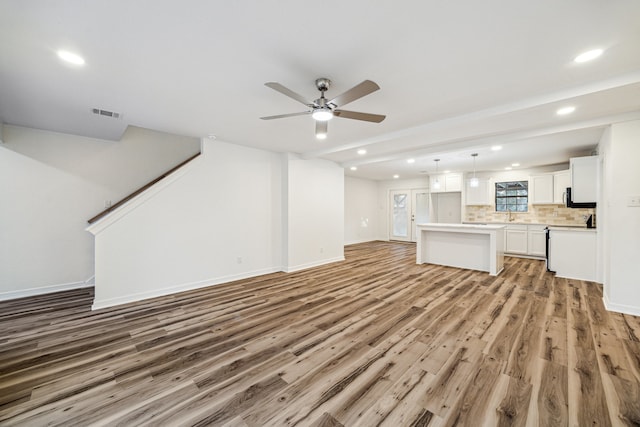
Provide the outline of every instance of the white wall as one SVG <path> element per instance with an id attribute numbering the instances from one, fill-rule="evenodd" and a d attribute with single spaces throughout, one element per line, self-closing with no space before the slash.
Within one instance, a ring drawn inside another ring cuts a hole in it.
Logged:
<path id="1" fill-rule="evenodd" d="M 425 174 L 425 178 L 413 179 L 408 179 L 402 180 L 398 179 L 381 181 L 378 182 L 378 213 L 377 240 L 389 241 L 390 214 L 390 190 L 429 189 L 429 178 Z"/>
<path id="2" fill-rule="evenodd" d="M 286 236 L 287 242 L 285 271 L 293 271 L 344 259 L 344 169 L 332 162 L 323 160 L 304 160 L 290 154 L 287 159 L 286 188 L 287 219 L 286 223 Z"/>
<path id="3" fill-rule="evenodd" d="M 432 193 L 431 198 L 433 217 L 432 215 L 431 222 L 456 224 L 457 223 L 461 223 L 461 214 L 462 210 L 461 197 L 462 192 L 449 192 L 447 193 Z"/>
<path id="4" fill-rule="evenodd" d="M 203 154 L 176 175 L 89 228 L 96 240 L 96 277 L 94 309 L 277 271 L 292 271 L 344 259 L 343 245 L 344 229 L 344 190 L 343 169 L 332 162 L 320 160 L 303 160 L 292 154 L 284 155 L 222 142 L 205 140 Z"/>
<path id="5" fill-rule="evenodd" d="M 376 232 L 378 220 L 378 185 L 377 181 L 367 179 L 363 179 L 349 176 L 345 176 L 344 207 L 344 222 L 345 226 L 344 241 L 345 244 L 351 244 L 376 240 Z"/>
<path id="6" fill-rule="evenodd" d="M 94 256 L 93 237 L 85 231 L 87 220 L 104 209 L 105 200 L 117 200 L 199 151 L 199 140 L 136 128 L 129 128 L 121 141 L 115 142 L 5 125 L 3 129 L 4 142 L 0 147 L 0 262 L 0 299 L 7 299 L 82 286 L 94 275 Z"/>
<path id="7" fill-rule="evenodd" d="M 281 216 L 281 155 L 217 141 L 203 141 L 203 155 L 186 167 L 181 176 L 146 200 L 133 202 L 135 206 L 119 218 L 107 217 L 90 228 L 96 233 L 96 276 L 94 308 L 98 308 L 281 270 L 282 263 Z"/>
<path id="8" fill-rule="evenodd" d="M 636 315 L 640 315 L 640 270 L 637 265 L 640 258 L 640 207 L 629 207 L 628 203 L 631 196 L 640 197 L 640 169 L 637 164 L 640 157 L 640 120 L 611 125 L 610 133 L 605 133 L 600 145 L 600 153 L 603 169 L 603 198 L 598 221 L 599 233 L 605 233 L 602 240 L 604 257 L 603 273 L 605 306 L 609 309 Z"/>

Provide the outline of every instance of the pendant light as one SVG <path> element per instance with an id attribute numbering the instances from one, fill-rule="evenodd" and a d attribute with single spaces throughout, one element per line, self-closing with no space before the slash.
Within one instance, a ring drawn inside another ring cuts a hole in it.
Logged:
<path id="1" fill-rule="evenodd" d="M 470 187 L 478 187 L 479 185 L 479 181 L 477 177 L 476 176 L 476 158 L 478 155 L 478 153 L 474 153 L 470 155 L 473 157 L 473 176 L 470 180 L 469 185 L 470 183 Z"/>
<path id="2" fill-rule="evenodd" d="M 433 189 L 437 189 L 436 190 L 440 189 L 440 184 L 438 176 L 437 177 L 438 171 L 438 166 L 440 159 L 436 159 L 434 160 L 436 163 L 436 178 L 434 182 L 433 183 Z"/>

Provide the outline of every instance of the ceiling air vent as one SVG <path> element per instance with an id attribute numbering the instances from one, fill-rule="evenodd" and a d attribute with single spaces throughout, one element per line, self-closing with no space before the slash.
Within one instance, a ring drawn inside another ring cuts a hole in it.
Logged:
<path id="1" fill-rule="evenodd" d="M 110 111 L 96 108 L 92 108 L 92 113 L 98 115 L 112 118 L 117 119 L 121 118 L 121 113 L 115 112 Z"/>

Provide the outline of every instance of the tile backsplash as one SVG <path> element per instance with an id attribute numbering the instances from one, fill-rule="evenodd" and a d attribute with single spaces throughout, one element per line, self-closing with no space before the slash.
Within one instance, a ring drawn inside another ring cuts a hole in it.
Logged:
<path id="1" fill-rule="evenodd" d="M 568 208 L 562 205 L 529 205 L 529 212 L 524 213 L 512 212 L 512 222 L 521 223 L 534 223 L 552 225 L 585 225 L 585 218 L 595 213 L 595 208 Z M 466 206 L 465 217 L 463 221 L 470 222 L 508 222 L 508 217 L 506 213 L 500 212 L 496 212 L 494 206 Z"/>

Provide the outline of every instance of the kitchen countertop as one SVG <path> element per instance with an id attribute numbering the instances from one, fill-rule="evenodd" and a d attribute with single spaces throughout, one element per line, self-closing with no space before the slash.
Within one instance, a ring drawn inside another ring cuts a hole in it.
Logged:
<path id="1" fill-rule="evenodd" d="M 484 225 L 482 224 L 490 225 L 494 224 L 495 225 L 499 224 L 504 225 L 544 225 L 550 227 L 554 227 L 577 228 L 582 228 L 587 229 L 585 224 L 553 224 L 549 223 L 529 222 L 515 222 L 517 221 L 510 222 L 495 222 L 491 221 L 483 222 L 478 221 L 474 222 L 468 221 L 463 221 L 462 224 L 469 224 Z"/>
<path id="2" fill-rule="evenodd" d="M 595 228 L 588 228 L 581 226 L 548 226 L 549 230 L 558 231 L 567 231 L 588 232 L 595 232 L 598 230 Z"/>
<path id="3" fill-rule="evenodd" d="M 500 229 L 504 228 L 505 224 L 499 223 L 443 223 L 424 223 L 420 224 L 415 224 L 420 227 L 445 228 L 451 228 L 474 229 L 488 229 L 486 230 Z"/>

